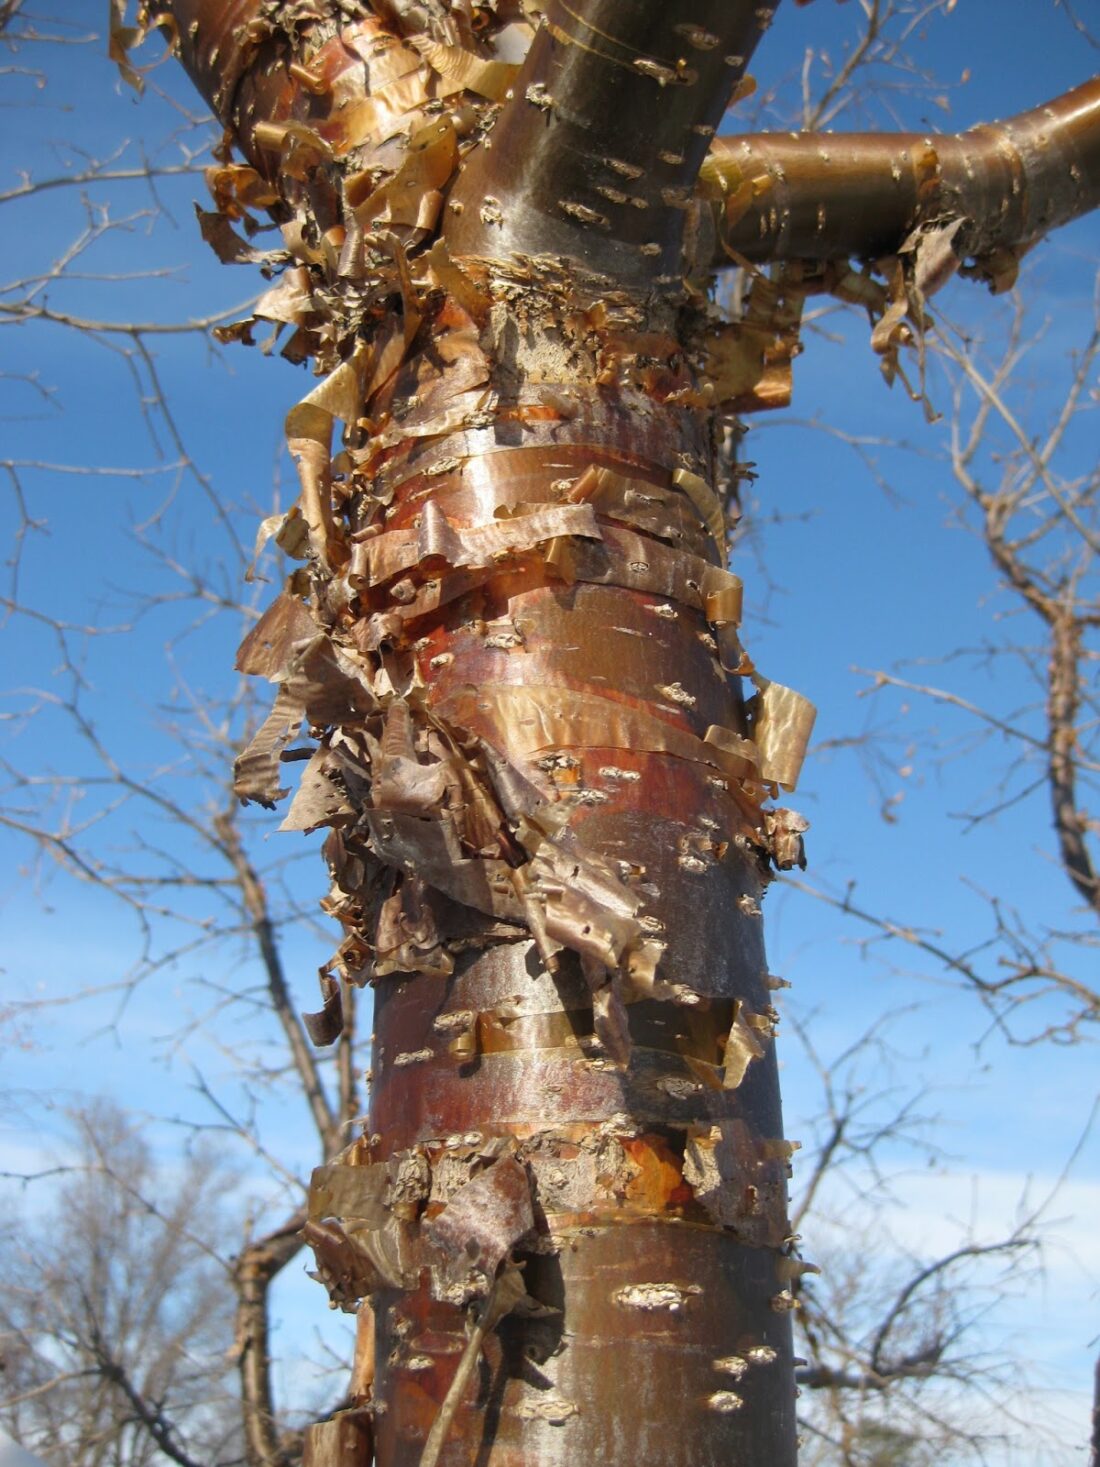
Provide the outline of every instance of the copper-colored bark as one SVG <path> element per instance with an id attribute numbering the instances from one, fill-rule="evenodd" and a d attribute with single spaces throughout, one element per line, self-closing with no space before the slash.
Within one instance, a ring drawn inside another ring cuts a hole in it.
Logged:
<path id="1" fill-rule="evenodd" d="M 455 253 L 483 255 L 566 253 L 625 285 L 678 274 L 684 218 L 700 163 L 774 8 L 746 0 L 699 0 L 691 7 L 599 0 L 580 5 L 553 0 L 487 147 L 473 150 L 452 196 L 463 211 L 448 219 L 447 236 Z M 486 195 L 499 201 L 499 216 L 483 217 Z"/>
<path id="2" fill-rule="evenodd" d="M 772 1011 L 760 929 L 762 835 L 718 768 L 644 747 L 642 714 L 673 736 L 701 740 L 711 725 L 746 728 L 738 692 L 719 666 L 702 612 L 622 587 L 549 579 L 537 563 L 496 575 L 410 630 L 430 708 L 557 792 L 579 848 L 622 864 L 666 950 L 659 971 L 693 998 L 691 1005 L 632 1001 L 626 1008 L 634 1046 L 627 1071 L 616 1069 L 594 1031 L 592 988 L 576 956 L 564 953 L 552 975 L 529 937 L 510 942 L 500 928 L 485 952 L 467 918 L 468 944 L 447 982 L 397 974 L 376 989 L 371 1160 L 428 1152 L 433 1170 L 469 1148 L 470 1135 L 510 1141 L 536 1176 L 540 1245 L 527 1257 L 523 1285 L 535 1299 L 563 1314 L 503 1323 L 455 1421 L 451 1460 L 460 1461 L 469 1441 L 492 1442 L 492 1460 L 726 1463 L 766 1449 L 775 1463 L 794 1458 L 790 1342 L 776 1262 L 785 1237 L 783 1149 L 773 1060 L 756 1061 L 739 1087 L 721 1088 L 736 1004 L 753 1016 Z M 703 420 L 638 398 L 629 414 L 610 391 L 601 402 L 578 395 L 573 417 L 532 418 L 522 446 L 449 437 L 425 450 L 413 440 L 386 461 L 395 500 L 386 524 L 391 535 L 424 513 L 426 487 L 451 521 L 486 516 L 494 504 L 548 503 L 595 461 L 662 485 L 681 456 L 708 457 Z M 428 1431 L 445 1398 L 463 1339 L 460 1316 L 421 1290 L 385 1296 L 379 1342 L 380 1462 L 404 1462 L 405 1443 Z M 685 1157 L 718 1145 L 729 1175 L 728 1216 L 720 1223 L 685 1177 Z M 516 700 L 543 688 L 564 716 L 563 738 L 533 749 Z M 638 730 L 635 747 L 598 742 L 604 707 Z M 694 552 L 716 557 L 703 528 L 688 515 L 681 533 Z M 676 1446 L 669 1443 L 662 1401 L 679 1400 Z M 462 470 L 425 477 L 429 464 L 465 453 Z M 537 1377 L 521 1366 L 524 1351 L 538 1355 Z M 592 1137 L 604 1134 L 598 1167 Z M 616 1298 L 634 1289 L 641 1304 Z"/>
<path id="3" fill-rule="evenodd" d="M 712 206 L 720 247 L 715 263 L 730 263 L 730 251 L 750 260 L 871 258 L 894 253 L 919 222 L 964 219 L 959 251 L 976 256 L 1032 243 L 1051 230 L 1096 207 L 1100 199 L 1100 80 L 1099 76 L 1044 105 L 997 124 L 980 126 L 959 134 L 761 134 L 715 140 L 706 169 L 725 196 Z"/>
<path id="4" fill-rule="evenodd" d="M 719 488 L 731 412 L 785 400 L 803 292 L 799 268 L 754 283 L 744 321 L 724 327 L 681 293 L 679 255 L 695 172 L 772 6 L 701 0 L 692 14 L 653 0 L 551 0 L 537 32 L 518 9 L 455 10 L 438 0 L 391 0 L 353 18 L 339 5 L 173 0 L 183 60 L 254 166 L 211 172 L 220 217 L 204 226 L 228 259 L 248 248 L 230 226 L 251 208 L 268 207 L 284 232 L 283 272 L 255 313 L 290 330 L 283 351 L 323 377 L 286 420 L 303 493 L 273 532 L 302 564 L 242 648 L 239 665 L 277 683 L 275 709 L 238 765 L 238 792 L 268 804 L 281 797 L 280 756 L 305 722 L 317 742 L 285 821 L 290 829 L 329 827 L 330 911 L 346 932 L 333 968 L 341 982 L 376 985 L 373 1087 L 368 1132 L 315 1175 L 305 1233 L 335 1303 L 374 1305 L 377 1347 L 371 1402 L 379 1466 L 590 1463 L 637 1467 L 791 1466 L 795 1457 L 790 1285 L 801 1269 L 789 1231 L 772 1006 L 759 907 L 772 866 L 797 862 L 803 821 L 766 803 L 794 782 L 811 723 L 805 700 L 758 675 L 738 642 L 741 584 L 728 572 Z M 801 229 L 808 189 L 825 255 L 847 240 L 821 202 L 821 141 L 800 141 L 772 180 Z M 841 223 L 874 205 L 880 142 L 852 144 L 833 210 Z M 915 160 L 875 244 L 897 250 L 939 168 L 938 155 Z M 309 1439 L 316 1467 L 356 1459 L 358 1418 L 341 1415 Z M 1008 164 L 967 197 L 981 240 L 1017 178 Z M 340 982 L 329 975 L 314 1029 L 322 1043 L 336 1028 Z M 1065 189 L 1044 212 L 1021 204 L 1018 231 L 1063 217 Z M 273 1449 L 268 1420 L 250 1449 L 257 1464 Z M 1093 188 L 1095 158 L 1083 145 L 1073 160 Z M 772 252 L 802 237 L 779 218 Z"/>
<path id="5" fill-rule="evenodd" d="M 223 121 L 229 121 L 231 103 L 238 85 L 256 57 L 256 40 L 251 30 L 261 10 L 257 0 L 179 0 L 169 8 L 177 27 L 180 60 L 198 89 L 209 101 Z"/>

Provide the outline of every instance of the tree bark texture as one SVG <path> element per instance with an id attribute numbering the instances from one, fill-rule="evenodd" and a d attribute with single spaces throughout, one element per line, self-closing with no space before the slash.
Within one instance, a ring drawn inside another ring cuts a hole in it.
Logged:
<path id="1" fill-rule="evenodd" d="M 731 254 L 755 261 L 798 257 L 819 260 L 890 255 L 922 224 L 960 222 L 957 254 L 981 260 L 1034 243 L 1053 229 L 1095 208 L 1100 200 L 1100 76 L 1049 103 L 1005 121 L 953 135 L 793 133 L 715 139 L 703 175 L 719 196 L 711 207 L 719 245 L 714 263 L 729 263 Z"/>
<path id="2" fill-rule="evenodd" d="M 732 183 L 721 151 L 698 193 L 695 176 L 772 8 L 727 1 L 477 5 L 439 0 L 382 0 L 373 8 L 327 0 L 174 0 L 163 23 L 249 164 L 224 163 L 209 174 L 217 207 L 201 224 L 222 259 L 253 261 L 279 277 L 236 336 L 273 322 L 291 361 L 312 360 L 321 380 L 286 420 L 302 496 L 269 530 L 301 564 L 241 650 L 239 665 L 276 683 L 275 708 L 238 765 L 240 795 L 269 804 L 281 796 L 281 756 L 306 722 L 315 741 L 284 828 L 328 828 L 329 909 L 347 931 L 310 1032 L 323 1041 L 337 1033 L 340 984 L 376 984 L 370 1130 L 315 1176 L 305 1233 L 333 1299 L 351 1309 L 369 1297 L 375 1315 L 374 1448 L 380 1465 L 610 1463 L 634 1467 L 785 1466 L 796 1458 L 790 1316 L 800 1264 L 785 1211 L 790 1144 L 783 1139 L 760 903 L 772 868 L 801 859 L 800 819 L 767 803 L 795 782 L 813 714 L 803 699 L 758 674 L 738 640 L 741 584 L 727 569 L 722 492 L 734 412 L 785 401 L 802 295 L 802 265 L 753 279 L 743 321 L 724 324 L 683 283 L 682 249 L 699 255 L 712 194 Z M 315 1462 L 353 1461 L 355 1424 L 339 1417 L 311 1440 Z M 783 166 L 793 188 L 821 191 L 820 140 L 805 139 Z M 844 189 L 877 187 L 879 151 L 854 146 Z M 257 208 L 281 226 L 282 250 L 262 250 L 248 238 Z M 874 245 L 899 247 L 913 211 L 903 204 Z M 772 256 L 801 234 L 776 230 Z"/>
<path id="3" fill-rule="evenodd" d="M 329 1420 L 306 1428 L 302 1467 L 368 1467 L 373 1458 L 371 1419 L 367 1410 L 342 1412 Z"/>

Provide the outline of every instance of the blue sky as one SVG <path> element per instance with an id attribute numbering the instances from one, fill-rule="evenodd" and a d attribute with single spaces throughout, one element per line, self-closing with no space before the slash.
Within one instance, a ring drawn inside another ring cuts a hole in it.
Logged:
<path id="1" fill-rule="evenodd" d="M 809 878 L 896 920 L 936 930 L 953 951 L 982 940 L 989 928 L 988 892 L 1053 929 L 1079 925 L 1067 882 L 1055 862 L 1042 792 L 967 832 L 957 813 L 994 799 L 1012 752 L 995 739 L 973 746 L 973 723 L 958 713 L 886 692 L 860 698 L 869 680 L 852 670 L 895 668 L 1007 712 L 1032 698 L 1019 667 L 951 653 L 1035 635 L 1020 617 L 1007 620 L 981 544 L 958 525 L 958 499 L 944 455 L 944 431 L 880 377 L 863 320 L 849 311 L 825 323 L 841 340 L 808 335 L 791 410 L 754 426 L 746 452 L 758 464 L 757 537 L 740 559 L 750 610 L 745 639 L 764 672 L 805 692 L 819 706 L 818 744 L 793 803 L 811 819 Z M 901 1146 L 885 1150 L 903 1203 L 889 1221 L 903 1249 L 950 1241 L 945 1216 L 990 1235 L 1011 1226 L 1019 1197 L 1046 1197 L 1079 1139 L 1098 1089 L 1094 1048 L 1006 1045 L 976 1000 L 912 948 L 861 948 L 864 931 L 820 902 L 776 887 L 766 902 L 772 968 L 792 981 L 789 1012 L 810 1014 L 821 1053 L 839 1053 L 874 1016 L 893 1010 L 891 1082 L 906 1091 L 927 1088 L 940 1160 Z M 43 322 L 0 328 L 0 460 L 158 470 L 146 477 L 63 474 L 36 467 L 18 469 L 31 514 L 45 525 L 27 538 L 20 587 L 24 601 L 72 621 L 131 622 L 140 598 L 176 585 L 132 530 L 168 500 L 153 541 L 232 590 L 239 564 L 197 480 L 171 467 L 178 456 L 153 413 L 151 433 L 138 401 L 151 383 L 110 344 Z M 19 1170 L 27 1152 L 27 1115 L 44 1137 L 61 1137 L 64 1104 L 104 1089 L 153 1118 L 207 1120 L 195 1073 L 247 1104 L 234 1070 L 239 1016 L 214 1041 L 200 1029 L 168 1042 L 209 1000 L 210 982 L 240 989 L 256 977 L 231 938 L 148 977 L 119 1017 L 115 998 L 49 1007 L 24 1018 L 3 1055 L 2 1169 Z M 109 200 L 111 217 L 134 222 L 106 233 L 78 265 L 84 273 L 170 272 L 155 279 L 53 281 L 45 294 L 51 307 L 101 319 L 175 322 L 225 311 L 257 288 L 248 270 L 220 267 L 198 241 L 190 201 L 204 197 L 201 177 L 89 188 L 61 188 L 1 206 L 0 284 L 44 269 Z M 927 90 L 885 91 L 864 115 L 841 116 L 837 125 L 958 127 L 1039 103 L 1095 71 L 1098 58 L 1055 7 L 1008 8 L 991 0 L 962 0 L 918 41 L 918 55 L 939 80 Z M 189 451 L 243 539 L 289 484 L 280 456 L 281 418 L 306 385 L 301 371 L 242 348 L 215 349 L 194 335 L 148 337 L 166 396 Z M 171 70 L 155 74 L 170 96 L 133 100 L 94 47 L 44 48 L 30 60 L 50 67 L 49 85 L 0 75 L 0 194 L 25 170 L 46 178 L 127 145 L 118 161 L 176 161 L 196 105 Z M 186 635 L 195 607 L 177 599 L 144 609 L 123 641 L 101 638 L 86 646 L 84 705 L 115 754 L 139 780 L 178 755 L 181 723 L 196 753 L 201 740 L 179 680 L 198 703 L 223 697 L 239 628 L 225 615 Z M 59 1001 L 81 987 L 116 983 L 138 959 L 138 931 L 121 907 L 43 862 L 13 833 L 0 831 L 10 878 L 0 899 L 4 998 Z M 1046 1282 L 989 1317 L 986 1338 L 995 1343 L 1034 1323 L 1032 1366 L 1070 1420 L 1050 1461 L 1081 1460 L 1094 1346 L 1099 1258 L 1084 1218 L 1100 1213 L 1100 1143 L 1090 1134 L 1046 1217 L 1052 1239 Z M 1048 411 L 1089 328 L 1100 225 L 1089 219 L 1063 231 L 1028 260 L 1024 284 L 1047 331 L 1029 359 L 1034 421 Z M 93 765 L 67 725 L 28 688 L 59 691 L 57 644 L 43 625 L 15 617 L 4 628 L 4 757 L 27 771 L 89 774 Z M 796 81 L 807 44 L 840 56 L 858 18 L 857 6 L 787 3 L 757 57 L 760 88 Z M 258 1130 L 301 1169 L 316 1160 L 302 1107 L 272 1084 L 256 1108 Z M 810 1137 L 820 1092 L 792 1035 L 782 1051 L 789 1134 Z M 309 929 L 287 931 L 288 963 L 300 1007 L 312 1007 L 326 939 Z M 949 317 L 995 334 L 1002 307 L 976 286 L 958 283 L 936 300 Z M 324 1299 L 294 1283 L 283 1305 L 295 1331 L 325 1325 Z M 850 447 L 811 422 L 912 446 L 874 446 L 885 494 Z M 277 818 L 254 822 L 262 860 L 297 856 L 302 838 L 274 836 Z M 1093 419 L 1071 442 L 1066 472 L 1092 466 L 1098 442 Z M 295 866 L 299 899 L 308 907 L 324 890 L 319 861 Z M 105 842 L 131 844 L 134 824 L 126 810 L 103 824 Z M 50 11 L 82 32 L 88 8 L 70 0 Z M 193 923 L 211 914 L 210 897 L 194 891 L 183 905 Z M 866 777 L 867 749 L 884 754 L 883 786 Z M 186 931 L 166 922 L 154 938 L 162 950 Z M 1045 1461 L 1023 1441 L 1003 1462 Z M 949 390 L 933 373 L 932 401 L 948 412 Z M 18 522 L 11 496 L 2 501 L 8 538 Z M 900 793 L 892 823 L 882 819 L 883 798 Z M 167 1155 L 178 1128 L 158 1128 Z M 256 1053 L 275 1053 L 261 1030 Z M 836 748 L 864 734 L 876 743 Z M 96 808 L 94 791 L 73 808 Z"/>

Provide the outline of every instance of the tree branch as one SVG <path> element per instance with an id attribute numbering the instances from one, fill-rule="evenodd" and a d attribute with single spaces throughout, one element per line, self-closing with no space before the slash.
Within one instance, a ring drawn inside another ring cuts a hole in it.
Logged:
<path id="1" fill-rule="evenodd" d="M 338 1145 L 340 1117 L 329 1102 L 315 1054 L 305 1033 L 300 1019 L 292 1004 L 263 882 L 247 856 L 232 811 L 223 811 L 214 818 L 214 827 L 225 855 L 232 867 L 263 963 L 271 1005 L 281 1026 L 321 1144 L 326 1156 Z"/>
<path id="2" fill-rule="evenodd" d="M 239 1257 L 234 1270 L 237 1298 L 237 1339 L 236 1348 L 241 1385 L 246 1445 L 249 1467 L 290 1467 L 288 1456 L 280 1444 L 271 1378 L 271 1353 L 269 1335 L 268 1293 L 272 1282 L 304 1245 L 300 1233 L 306 1217 L 304 1209 L 296 1213 L 278 1230 L 246 1246 Z"/>
<path id="3" fill-rule="evenodd" d="M 851 917 L 875 931 L 881 939 L 900 942 L 936 960 L 944 969 L 970 984 L 988 1006 L 1009 1042 L 1026 1045 L 1043 1039 L 1066 1043 L 1075 1038 L 1082 1023 L 1094 1023 L 1100 1014 L 1100 994 L 1048 960 L 1042 951 L 1014 941 L 995 899 L 991 902 L 997 925 L 992 937 L 969 951 L 952 952 L 935 936 L 913 925 L 891 919 L 857 905 L 853 896 L 855 885 L 851 883 L 842 897 L 784 873 L 783 882 Z M 1071 1005 L 1069 1015 L 1046 1024 L 1033 1038 L 1015 1034 L 1005 1026 L 1005 1018 L 1014 1007 L 1058 993 Z M 995 970 L 987 975 L 980 970 L 976 955 L 986 948 L 1006 948 L 997 958 Z"/>
<path id="4" fill-rule="evenodd" d="M 1085 628 L 1095 624 L 1096 597 L 1082 598 L 1082 581 L 1093 569 L 1100 542 L 1093 523 L 1097 484 L 1093 474 L 1074 487 L 1061 483 L 1052 464 L 1084 391 L 1088 391 L 1100 346 L 1100 327 L 1095 327 L 1075 367 L 1068 393 L 1044 442 L 1035 440 L 1006 402 L 1003 387 L 1020 358 L 1021 310 L 1017 309 L 1007 352 L 997 369 L 988 375 L 979 370 L 969 354 L 944 341 L 945 354 L 960 367 L 980 404 L 965 443 L 956 428 L 952 441 L 952 466 L 956 479 L 982 515 L 982 539 L 1007 584 L 1044 623 L 1048 639 L 1045 690 L 1046 738 L 1031 739 L 958 698 L 932 690 L 934 697 L 954 702 L 1016 737 L 1024 737 L 1045 751 L 1053 821 L 1062 865 L 1073 886 L 1094 912 L 1100 912 L 1100 877 L 1087 840 L 1092 823 L 1078 796 L 1080 774 L 1096 769 L 1080 721 L 1086 651 Z M 1009 461 L 1000 489 L 985 489 L 974 473 L 973 460 L 993 414 L 1007 427 L 1019 448 L 1018 463 Z M 1070 548 L 1044 566 L 1028 559 L 1039 532 L 1064 519 L 1072 532 Z M 1014 515 L 1024 519 L 1024 533 L 1012 533 Z M 1054 512 L 1044 507 L 1044 495 L 1054 502 Z"/>
<path id="5" fill-rule="evenodd" d="M 914 1365 L 926 1367 L 933 1364 L 943 1351 L 934 1345 L 907 1354 L 896 1362 L 886 1358 L 886 1349 L 891 1333 L 908 1308 L 914 1297 L 929 1281 L 943 1275 L 961 1261 L 1034 1248 L 1033 1238 L 1021 1234 L 993 1244 L 966 1244 L 920 1269 L 902 1287 L 875 1334 L 868 1355 L 870 1371 L 881 1379 L 911 1369 Z"/>
<path id="6" fill-rule="evenodd" d="M 1073 886 L 1094 912 L 1100 915 L 1100 876 L 1093 863 L 1086 837 L 1089 826 L 1088 814 L 1081 809 L 1077 794 L 1079 748 L 1078 717 L 1080 712 L 1082 640 L 1081 627 L 1071 615 L 1062 615 L 1052 623 L 1048 668 L 1047 717 L 1049 732 L 1048 770 L 1053 820 L 1063 867 Z"/>
<path id="7" fill-rule="evenodd" d="M 146 1429 L 160 1451 L 180 1467 L 201 1467 L 200 1463 L 189 1455 L 177 1440 L 175 1427 L 157 1404 L 148 1402 L 136 1387 L 122 1363 L 115 1357 L 97 1325 L 93 1321 L 89 1347 L 106 1380 L 117 1386 L 129 1403 L 137 1418 Z"/>
<path id="8" fill-rule="evenodd" d="M 711 213 L 717 238 L 716 264 L 730 264 L 730 251 L 750 260 L 869 258 L 896 253 L 915 227 L 923 221 L 961 219 L 965 222 L 956 242 L 957 253 L 979 258 L 998 250 L 1024 247 L 1100 204 L 1100 76 L 1044 105 L 1003 122 L 951 135 L 831 133 L 771 134 L 715 139 L 700 178 L 712 194 Z"/>

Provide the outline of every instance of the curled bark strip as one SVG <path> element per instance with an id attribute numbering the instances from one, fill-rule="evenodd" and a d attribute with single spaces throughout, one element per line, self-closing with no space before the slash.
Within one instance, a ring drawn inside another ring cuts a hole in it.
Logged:
<path id="1" fill-rule="evenodd" d="M 251 801 L 270 808 L 289 792 L 281 785 L 279 756 L 299 731 L 303 716 L 303 708 L 300 700 L 286 688 L 281 688 L 269 715 L 235 764 L 234 791 L 242 801 Z"/>
<path id="2" fill-rule="evenodd" d="M 452 83 L 455 91 L 469 90 L 493 102 L 502 102 L 520 69 L 516 64 L 481 58 L 474 52 L 458 46 L 448 46 L 424 37 L 416 37 L 411 42 L 417 51 L 445 81 Z"/>
<path id="3" fill-rule="evenodd" d="M 739 777 L 748 775 L 757 764 L 757 751 L 752 742 L 729 730 L 710 728 L 703 739 L 670 721 L 641 708 L 632 708 L 617 700 L 592 693 L 487 685 L 460 695 L 440 707 L 442 712 L 463 726 L 477 729 L 485 738 L 503 737 L 508 756 L 519 759 L 555 750 L 589 746 L 611 749 L 644 749 L 711 765 Z"/>
<path id="4" fill-rule="evenodd" d="M 770 410 L 789 405 L 792 393 L 792 362 L 801 349 L 800 324 L 806 293 L 802 263 L 777 266 L 770 276 L 761 272 L 742 254 L 726 244 L 727 261 L 745 269 L 748 280 L 748 296 L 739 320 L 709 322 L 703 342 L 707 378 L 715 400 L 730 411 L 747 412 Z"/>
<path id="5" fill-rule="evenodd" d="M 240 644 L 235 663 L 237 671 L 277 680 L 290 661 L 295 645 L 311 640 L 316 631 L 315 623 L 301 599 L 284 591 L 267 609 Z"/>
<path id="6" fill-rule="evenodd" d="M 531 508 L 517 518 L 463 527 L 452 526 L 434 501 L 427 502 L 416 530 L 392 530 L 357 546 L 350 573 L 351 582 L 371 586 L 391 579 L 402 571 L 437 559 L 452 567 L 486 566 L 505 554 L 524 551 L 556 537 L 572 535 L 599 540 L 601 533 L 592 509 L 585 505 L 551 505 Z"/>
<path id="7" fill-rule="evenodd" d="M 371 1419 L 367 1410 L 342 1411 L 327 1421 L 315 1424 L 306 1428 L 303 1445 L 302 1467 L 364 1467 L 373 1461 L 373 1435 Z"/>
<path id="8" fill-rule="evenodd" d="M 341 364 L 288 413 L 285 427 L 288 448 L 297 465 L 302 488 L 300 504 L 313 552 L 319 564 L 331 570 L 345 554 L 337 532 L 332 503 L 331 464 L 331 441 L 334 421 L 354 422 L 362 399 L 366 357 L 360 348 Z"/>
<path id="9" fill-rule="evenodd" d="M 443 1299 L 464 1304 L 474 1297 L 488 1297 L 500 1267 L 518 1241 L 534 1227 L 530 1180 L 524 1167 L 512 1157 L 503 1157 L 465 1183 L 450 1199 L 444 1209 L 425 1224 L 425 1235 L 443 1259 L 432 1284 Z"/>
<path id="10" fill-rule="evenodd" d="M 790 791 L 796 786 L 816 717 L 816 710 L 807 699 L 793 690 L 754 674 L 753 681 L 758 696 L 747 705 L 753 740 L 757 747 L 759 775 L 764 781 L 773 782 Z"/>
<path id="11" fill-rule="evenodd" d="M 337 979 L 326 973 L 321 973 L 320 978 L 323 1007 L 319 1012 L 304 1013 L 302 1017 L 309 1035 L 314 1044 L 324 1048 L 333 1044 L 343 1031 L 344 1019 L 340 985 Z"/>

